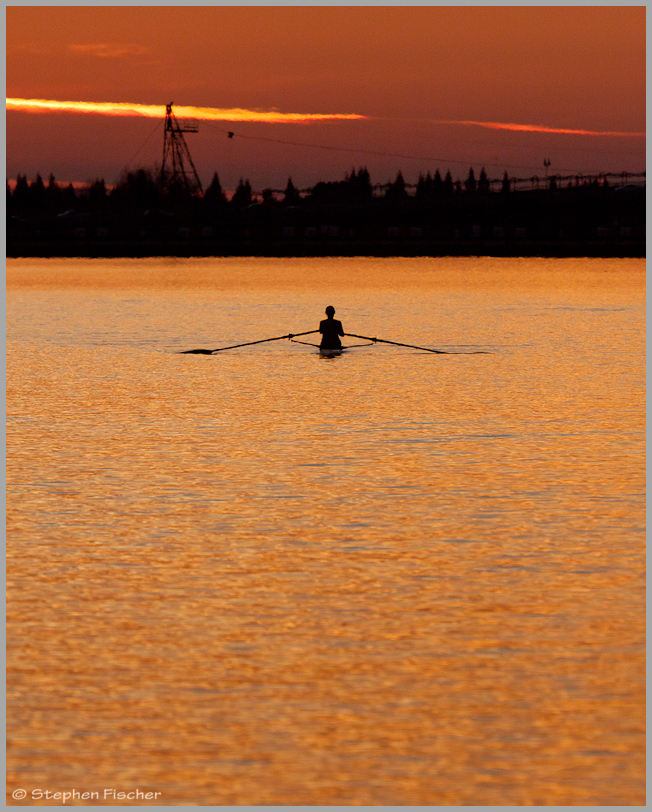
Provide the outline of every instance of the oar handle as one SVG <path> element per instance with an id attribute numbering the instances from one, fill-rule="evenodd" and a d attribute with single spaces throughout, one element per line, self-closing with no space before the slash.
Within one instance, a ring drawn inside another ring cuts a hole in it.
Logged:
<path id="1" fill-rule="evenodd" d="M 293 338 L 297 336 L 299 336 L 311 334 L 319 332 L 319 331 L 320 330 L 316 329 L 315 330 L 307 331 L 300 333 L 292 334 L 288 334 L 287 338 Z"/>

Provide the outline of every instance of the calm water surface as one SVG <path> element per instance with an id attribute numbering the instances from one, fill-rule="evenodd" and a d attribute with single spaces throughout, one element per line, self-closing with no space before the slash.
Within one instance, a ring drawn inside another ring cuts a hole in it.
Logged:
<path id="1" fill-rule="evenodd" d="M 642 260 L 423 259 L 10 261 L 8 265 L 8 366 L 9 794 L 15 789 L 159 791 L 164 805 L 635 805 L 644 803 L 644 262 Z M 176 354 L 183 349 L 220 346 L 315 328 L 329 303 L 350 332 L 454 351 L 485 350 L 487 354 L 438 355 L 383 345 L 355 349 L 339 358 L 321 359 L 313 348 L 282 340 L 207 357 Z"/>

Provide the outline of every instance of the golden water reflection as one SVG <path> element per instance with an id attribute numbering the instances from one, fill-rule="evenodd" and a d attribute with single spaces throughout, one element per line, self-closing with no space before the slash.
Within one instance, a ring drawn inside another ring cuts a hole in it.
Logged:
<path id="1" fill-rule="evenodd" d="M 8 368 L 9 794 L 15 787 L 96 790 L 111 787 L 161 791 L 164 805 L 634 805 L 644 803 L 643 642 L 644 561 L 643 262 L 636 260 L 258 260 L 8 263 Z M 488 355 L 441 356 L 375 345 L 324 362 L 310 348 L 282 341 L 211 357 L 174 354 L 181 348 L 212 347 L 310 328 L 332 302 L 347 330 L 442 348 L 490 350 Z"/>

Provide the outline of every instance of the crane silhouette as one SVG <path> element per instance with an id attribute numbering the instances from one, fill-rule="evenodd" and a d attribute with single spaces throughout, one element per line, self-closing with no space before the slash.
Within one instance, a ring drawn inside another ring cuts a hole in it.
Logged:
<path id="1" fill-rule="evenodd" d="M 202 186 L 187 145 L 184 138 L 183 133 L 198 132 L 197 124 L 187 123 L 180 124 L 173 112 L 173 103 L 168 103 L 166 107 L 166 114 L 164 128 L 163 156 L 161 166 L 160 181 L 162 190 L 169 191 L 174 188 L 183 188 L 192 195 L 203 192 Z"/>

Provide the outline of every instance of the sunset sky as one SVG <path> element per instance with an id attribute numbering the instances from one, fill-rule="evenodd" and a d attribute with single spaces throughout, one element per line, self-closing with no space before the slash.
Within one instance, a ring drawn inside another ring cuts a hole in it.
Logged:
<path id="1" fill-rule="evenodd" d="M 400 168 L 409 182 L 415 182 L 420 172 L 450 169 L 454 178 L 485 167 L 490 177 L 544 175 L 543 159 L 551 160 L 550 173 L 635 172 L 645 168 L 645 7 L 512 7 L 466 6 L 368 7 L 179 7 L 149 6 L 77 7 L 7 7 L 7 99 L 114 104 L 108 112 L 91 105 L 72 111 L 61 104 L 40 105 L 7 102 L 7 176 L 55 173 L 57 180 L 84 182 L 100 176 L 113 185 L 124 170 L 160 164 L 163 128 L 165 103 L 174 102 L 178 113 L 199 119 L 199 133 L 185 136 L 204 186 L 216 170 L 225 188 L 233 189 L 241 176 L 248 177 L 254 189 L 283 188 L 290 174 L 298 187 L 341 178 L 350 167 L 368 166 L 373 182 L 392 180 Z"/>

